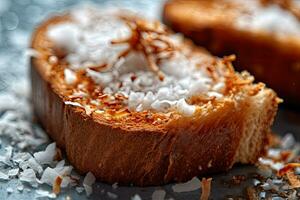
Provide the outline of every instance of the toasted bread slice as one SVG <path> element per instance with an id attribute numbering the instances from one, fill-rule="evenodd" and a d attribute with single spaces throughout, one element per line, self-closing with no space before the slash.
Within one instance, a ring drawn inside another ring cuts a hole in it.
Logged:
<path id="1" fill-rule="evenodd" d="M 300 20 L 300 6 L 299 2 L 291 0 L 236 0 L 232 1 L 228 0 L 213 0 L 209 1 L 201 0 L 171 0 L 166 3 L 164 9 L 163 18 L 165 23 L 169 25 L 176 31 L 182 32 L 196 43 L 206 48 L 214 54 L 220 56 L 234 54 L 238 57 L 235 65 L 238 70 L 246 70 L 253 74 L 257 80 L 265 82 L 270 87 L 274 89 L 279 95 L 283 97 L 285 102 L 293 104 L 299 104 L 300 96 L 299 92 L 300 88 Z"/>
<path id="2" fill-rule="evenodd" d="M 277 110 L 278 98 L 272 90 L 265 88 L 263 84 L 252 84 L 253 78 L 247 73 L 235 73 L 231 65 L 232 57 L 218 58 L 212 56 L 202 49 L 196 47 L 190 42 L 174 35 L 159 22 L 151 22 L 123 12 L 111 13 L 92 10 L 78 11 L 50 18 L 38 27 L 33 35 L 32 46 L 37 55 L 31 59 L 32 98 L 34 110 L 37 118 L 50 136 L 60 147 L 64 149 L 69 160 L 82 173 L 90 171 L 99 179 L 110 183 L 133 184 L 142 186 L 163 184 L 175 181 L 179 182 L 188 180 L 195 176 L 228 170 L 236 163 L 255 163 L 264 152 L 267 146 L 267 136 Z M 98 50 L 102 50 L 95 59 L 83 56 L 82 49 L 93 55 Z"/>

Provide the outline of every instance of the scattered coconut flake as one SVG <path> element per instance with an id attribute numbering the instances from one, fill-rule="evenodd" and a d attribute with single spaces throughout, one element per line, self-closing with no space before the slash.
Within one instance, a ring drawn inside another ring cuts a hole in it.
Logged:
<path id="1" fill-rule="evenodd" d="M 90 107 L 92 106 L 87 105 L 85 106 L 84 106 L 86 114 L 89 116 L 91 115 L 94 110 Z"/>
<path id="2" fill-rule="evenodd" d="M 117 199 L 118 197 L 118 195 L 111 192 L 107 192 L 107 196 L 112 199 Z"/>
<path id="3" fill-rule="evenodd" d="M 24 170 L 28 168 L 32 169 L 39 174 L 41 174 L 43 171 L 43 169 L 41 165 L 32 157 L 28 158 L 30 159 L 24 161 L 19 164 L 20 168 Z"/>
<path id="4" fill-rule="evenodd" d="M 50 144 L 46 147 L 45 151 L 42 151 L 34 153 L 34 158 L 39 162 L 37 163 L 44 164 L 51 164 L 53 161 L 56 154 L 56 143 L 52 143 Z"/>
<path id="5" fill-rule="evenodd" d="M 131 200 L 142 200 L 142 198 L 137 194 L 135 194 L 132 198 L 131 196 Z"/>
<path id="6" fill-rule="evenodd" d="M 0 180 L 8 180 L 9 178 L 10 177 L 6 174 L 0 171 Z"/>
<path id="7" fill-rule="evenodd" d="M 58 162 L 55 167 L 57 169 L 62 169 L 63 168 L 65 164 L 65 160 L 62 160 Z"/>
<path id="8" fill-rule="evenodd" d="M 73 167 L 71 166 L 56 166 L 54 169 L 62 176 L 66 176 L 70 175 L 73 169 Z"/>
<path id="9" fill-rule="evenodd" d="M 17 175 L 18 175 L 19 171 L 19 168 L 17 168 L 9 170 L 7 174 L 8 174 L 9 177 L 13 177 Z"/>
<path id="10" fill-rule="evenodd" d="M 172 188 L 173 191 L 176 192 L 180 193 L 181 192 L 188 192 L 193 191 L 199 189 L 201 184 L 200 180 L 196 177 L 193 178 L 189 181 L 185 183 L 181 183 L 173 185 Z"/>
<path id="11" fill-rule="evenodd" d="M 64 70 L 64 74 L 65 80 L 67 84 L 74 84 L 76 82 L 77 78 L 76 73 L 71 70 L 67 68 L 65 69 Z"/>
<path id="12" fill-rule="evenodd" d="M 24 171 L 20 173 L 19 178 L 20 181 L 27 182 L 31 184 L 31 185 L 35 187 L 37 186 L 37 182 L 36 175 L 34 171 L 35 170 L 29 169 L 25 169 Z"/>
<path id="13" fill-rule="evenodd" d="M 115 189 L 119 188 L 118 187 L 118 183 L 117 182 L 113 184 L 112 183 L 112 188 Z"/>
<path id="14" fill-rule="evenodd" d="M 9 187 L 6 189 L 7 193 L 13 193 L 13 188 Z"/>
<path id="15" fill-rule="evenodd" d="M 259 158 L 259 163 L 263 165 L 267 165 L 271 167 L 273 169 L 277 171 L 278 171 L 285 166 L 284 165 L 284 164 L 280 162 L 274 162 L 273 160 L 265 158 Z"/>
<path id="16" fill-rule="evenodd" d="M 60 185 L 62 188 L 66 187 L 70 184 L 71 180 L 67 175 L 68 175 L 71 173 L 72 167 L 53 168 L 48 167 L 44 170 L 44 171 L 42 176 L 40 180 L 41 183 L 44 183 L 50 185 L 48 186 L 53 186 L 53 185 L 58 176 L 62 178 L 62 182 Z"/>
<path id="17" fill-rule="evenodd" d="M 46 198 L 54 199 L 58 196 L 57 195 L 51 192 L 44 190 L 38 189 L 40 190 L 36 190 L 35 193 L 36 193 L 35 198 L 43 198 L 47 197 Z"/>
<path id="18" fill-rule="evenodd" d="M 6 152 L 4 155 L 5 156 L 0 156 L 0 162 L 4 163 L 5 164 L 10 166 L 12 165 L 11 160 L 13 148 L 10 146 L 9 146 L 5 148 Z"/>
<path id="19" fill-rule="evenodd" d="M 253 180 L 253 185 L 256 186 L 260 184 L 262 182 L 256 179 Z"/>
<path id="20" fill-rule="evenodd" d="M 295 143 L 295 139 L 293 135 L 290 133 L 286 134 L 282 139 L 281 142 L 281 146 L 283 149 L 287 149 L 292 148 L 292 147 Z"/>
<path id="21" fill-rule="evenodd" d="M 21 163 L 25 161 L 26 160 L 27 160 L 32 157 L 28 152 L 19 152 L 21 153 L 17 153 L 13 156 L 12 160 L 16 163 Z"/>
<path id="22" fill-rule="evenodd" d="M 63 102 L 67 105 L 70 105 L 79 107 L 83 107 L 80 103 L 76 102 L 68 101 Z"/>
<path id="23" fill-rule="evenodd" d="M 52 56 L 54 55 L 50 56 L 48 60 L 50 64 L 57 64 L 58 63 L 58 59 L 57 56 Z"/>
<path id="24" fill-rule="evenodd" d="M 77 187 L 75 188 L 78 193 L 82 193 L 85 189 L 84 187 Z"/>
<path id="25" fill-rule="evenodd" d="M 17 185 L 17 190 L 21 192 L 24 190 L 24 185 L 20 183 Z"/>
<path id="26" fill-rule="evenodd" d="M 90 196 L 91 195 L 93 191 L 92 186 L 94 183 L 96 179 L 94 175 L 90 172 L 88 172 L 83 181 L 83 186 L 85 189 L 87 197 L 88 196 Z"/>
<path id="27" fill-rule="evenodd" d="M 281 151 L 280 149 L 274 149 L 270 148 L 267 152 L 267 156 L 273 158 L 279 158 Z"/>
<path id="28" fill-rule="evenodd" d="M 196 106 L 187 104 L 185 100 L 186 99 L 180 99 L 176 105 L 177 108 L 179 113 L 185 116 L 192 116 L 194 113 L 196 109 Z"/>
<path id="29" fill-rule="evenodd" d="M 260 192 L 259 197 L 264 199 L 266 196 L 266 192 Z"/>
<path id="30" fill-rule="evenodd" d="M 164 200 L 166 195 L 166 192 L 163 190 L 155 190 L 152 195 L 152 200 Z"/>

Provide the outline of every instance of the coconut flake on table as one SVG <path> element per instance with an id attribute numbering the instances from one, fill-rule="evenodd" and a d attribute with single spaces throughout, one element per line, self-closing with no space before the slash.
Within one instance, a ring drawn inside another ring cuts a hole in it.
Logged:
<path id="1" fill-rule="evenodd" d="M 152 200 L 164 200 L 166 195 L 166 192 L 163 190 L 155 190 L 152 195 Z"/>
<path id="2" fill-rule="evenodd" d="M 18 175 L 19 171 L 19 168 L 14 168 L 16 169 L 12 169 L 7 172 L 7 174 L 9 177 L 13 177 L 17 175 Z"/>
<path id="3" fill-rule="evenodd" d="M 30 146 L 35 147 L 40 145 L 48 141 L 48 138 L 44 132 L 37 129 L 37 127 L 32 127 L 30 113 L 27 109 L 30 107 L 27 101 L 24 101 L 24 99 L 14 95 L 10 94 L 8 100 L 12 103 L 16 103 L 14 108 L 7 107 L 2 116 L 0 116 L 0 135 L 8 138 L 12 145 L 16 144 L 19 149 L 23 149 Z M 1 101 L 1 93 L 0 95 L 0 103 Z M 4 159 L 1 156 L 0 160 Z M 1 103 L 0 105 L 0 111 L 1 109 Z"/>
<path id="4" fill-rule="evenodd" d="M 19 178 L 20 181 L 25 182 L 29 182 L 27 183 L 31 184 L 31 186 L 35 187 L 39 186 L 37 184 L 37 178 L 35 173 L 34 170 L 30 169 L 25 169 L 24 171 L 20 173 Z"/>
<path id="5" fill-rule="evenodd" d="M 131 200 L 142 200 L 142 198 L 137 194 L 135 194 L 132 198 L 131 196 Z"/>
<path id="6" fill-rule="evenodd" d="M 83 192 L 85 190 L 84 187 L 76 187 L 75 189 L 79 194 Z"/>
<path id="7" fill-rule="evenodd" d="M 118 197 L 118 195 L 114 193 L 110 192 L 107 192 L 107 196 L 112 199 L 117 199 Z"/>
<path id="8" fill-rule="evenodd" d="M 162 82 L 156 74 L 149 70 L 148 64 L 143 54 L 139 52 L 130 52 L 127 57 L 118 58 L 121 52 L 128 48 L 128 44 L 111 44 L 111 41 L 123 39 L 130 37 L 131 31 L 125 22 L 116 16 L 116 12 L 105 11 L 104 13 L 92 8 L 87 8 L 80 10 L 74 10 L 72 13 L 73 21 L 52 25 L 48 30 L 48 37 L 60 48 L 66 50 L 67 54 L 66 59 L 69 65 L 65 72 L 65 78 L 66 83 L 70 83 L 70 76 L 66 76 L 71 70 L 85 69 L 88 76 L 104 88 L 104 93 L 113 94 L 120 92 L 129 97 L 127 102 L 130 109 L 135 111 L 152 110 L 162 112 L 176 111 L 185 116 L 191 116 L 195 112 L 196 107 L 187 103 L 189 98 L 195 95 L 205 94 L 211 90 L 215 90 L 210 96 L 222 97 L 221 91 L 222 83 L 213 88 L 214 83 L 205 70 L 201 70 L 197 66 L 201 60 L 200 58 L 187 56 L 185 51 L 176 51 L 172 58 L 162 59 L 160 66 L 161 71 L 166 75 Z M 164 37 L 175 46 L 182 45 L 182 40 L 177 34 Z M 102 72 L 98 72 L 90 69 L 90 67 L 101 66 L 106 66 L 106 70 Z M 154 44 L 158 46 L 165 45 L 157 42 Z M 131 79 L 134 74 L 135 80 Z"/>
<path id="9" fill-rule="evenodd" d="M 45 151 L 42 151 L 34 153 L 34 158 L 39 162 L 37 163 L 44 164 L 49 164 L 53 163 L 54 158 L 56 154 L 56 143 L 52 143 L 50 144 L 46 147 Z"/>
<path id="10" fill-rule="evenodd" d="M 289 149 L 293 147 L 296 142 L 295 138 L 294 138 L 293 134 L 289 133 L 287 134 L 281 139 L 281 143 L 280 143 L 282 148 L 285 149 Z"/>
<path id="11" fill-rule="evenodd" d="M 89 196 L 92 194 L 93 190 L 92 185 L 95 183 L 96 179 L 94 175 L 90 172 L 88 172 L 85 177 L 83 181 L 83 186 L 86 192 L 86 195 Z"/>
<path id="12" fill-rule="evenodd" d="M 265 158 L 259 158 L 259 160 L 258 160 L 260 164 L 269 166 L 273 169 L 277 171 L 278 171 L 284 167 L 284 163 L 280 162 L 274 162 L 273 160 Z"/>
<path id="13" fill-rule="evenodd" d="M 3 156 L 0 156 L 0 162 L 1 162 L 7 165 L 11 166 L 12 164 L 11 159 L 13 151 L 13 150 L 12 146 L 8 146 L 5 148 L 6 152 Z"/>
<path id="14" fill-rule="evenodd" d="M 112 188 L 115 189 L 119 188 L 118 187 L 118 183 L 117 182 L 113 184 L 112 183 Z"/>
<path id="15" fill-rule="evenodd" d="M 10 177 L 6 174 L 0 171 L 0 180 L 8 180 L 9 178 Z"/>
<path id="16" fill-rule="evenodd" d="M 42 183 L 48 184 L 49 186 L 53 186 L 55 181 L 57 177 L 61 177 L 62 178 L 62 182 L 60 185 L 60 187 L 64 188 L 68 186 L 72 181 L 70 177 L 68 176 L 70 175 L 73 168 L 72 166 L 67 166 L 59 165 L 61 166 L 57 166 L 54 168 L 47 167 L 44 171 L 42 176 L 40 180 L 38 180 Z"/>
<path id="17" fill-rule="evenodd" d="M 45 198 L 45 197 L 47 198 L 54 199 L 58 196 L 56 194 L 48 191 L 39 189 L 40 190 L 36 190 L 35 193 L 35 198 L 37 199 L 41 198 Z"/>
<path id="18" fill-rule="evenodd" d="M 6 189 L 7 193 L 13 193 L 14 189 L 13 191 L 13 188 L 9 187 Z"/>
<path id="19" fill-rule="evenodd" d="M 281 151 L 283 150 L 271 148 L 267 151 L 267 156 L 273 158 L 279 158 L 281 154 Z"/>
<path id="20" fill-rule="evenodd" d="M 43 171 L 43 169 L 41 165 L 31 156 L 30 157 L 28 160 L 25 160 L 19 163 L 19 167 L 24 170 L 28 168 L 29 168 L 35 171 L 36 173 L 41 174 Z"/>
<path id="21" fill-rule="evenodd" d="M 190 180 L 190 181 L 183 183 L 176 184 L 172 186 L 172 190 L 175 192 L 179 192 L 177 193 L 184 192 L 188 192 L 192 191 L 197 190 L 200 188 L 201 182 L 197 177 L 195 177 Z"/>
<path id="22" fill-rule="evenodd" d="M 24 185 L 20 183 L 17 185 L 17 190 L 21 192 L 24 190 Z"/>

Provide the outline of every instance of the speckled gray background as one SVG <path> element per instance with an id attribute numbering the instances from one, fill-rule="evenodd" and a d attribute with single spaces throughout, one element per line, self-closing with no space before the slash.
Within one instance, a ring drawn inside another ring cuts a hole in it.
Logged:
<path id="1" fill-rule="evenodd" d="M 66 8 L 88 1 L 70 0 L 0 0 L 0 92 L 5 92 L 9 85 L 15 82 L 19 82 L 27 79 L 28 65 L 28 61 L 24 53 L 30 41 L 30 35 L 35 26 L 39 23 L 51 13 L 58 12 Z M 140 188 L 132 187 L 121 187 L 114 189 L 109 185 L 97 183 L 94 188 L 94 192 L 90 198 L 87 198 L 84 193 L 80 194 L 72 190 L 63 190 L 63 194 L 57 199 L 65 199 L 66 196 L 70 196 L 73 199 L 110 199 L 103 190 L 112 192 L 118 195 L 118 199 L 130 199 L 134 194 L 138 194 L 145 200 L 150 199 L 154 190 L 162 187 Z M 232 175 L 246 175 L 250 177 L 256 169 L 250 166 L 237 166 L 228 174 L 213 175 L 212 199 L 224 199 L 231 196 L 236 197 L 244 195 L 244 188 L 251 183 L 251 179 L 238 186 L 228 186 L 225 182 L 231 179 Z M 96 0 L 92 2 L 104 6 L 117 6 L 131 8 L 151 17 L 160 18 L 160 8 L 163 1 L 159 0 L 131 0 L 110 1 Z M 296 138 L 300 139 L 300 114 L 296 111 L 289 109 L 281 109 L 277 118 L 273 129 L 280 134 L 284 134 L 290 132 L 294 134 Z M 16 192 L 12 194 L 8 194 L 6 190 L 8 186 L 14 188 L 16 185 L 16 180 L 12 180 L 8 182 L 0 182 L 0 200 L 8 199 L 12 200 L 17 199 L 22 200 L 34 198 L 34 190 L 29 186 L 25 187 L 31 189 L 30 191 Z M 170 186 L 162 186 L 167 193 L 167 199 L 172 198 L 178 200 L 186 200 L 199 199 L 200 191 L 189 192 L 185 193 L 173 193 Z M 46 185 L 45 189 L 49 189 Z"/>

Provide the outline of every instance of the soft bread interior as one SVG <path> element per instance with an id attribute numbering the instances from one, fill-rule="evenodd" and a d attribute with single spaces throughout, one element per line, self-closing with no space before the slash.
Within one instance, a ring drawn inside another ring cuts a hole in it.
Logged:
<path id="1" fill-rule="evenodd" d="M 270 127 L 273 121 L 274 116 L 276 112 L 274 112 L 274 94 L 270 90 L 266 89 L 267 90 L 263 90 L 256 95 L 249 98 L 249 100 L 246 104 L 241 111 L 247 113 L 244 123 L 242 131 L 240 143 L 235 159 L 235 163 L 252 163 L 256 162 L 258 154 L 254 152 L 264 151 L 268 147 L 261 148 L 262 145 L 266 144 L 266 136 L 268 131 L 270 131 L 269 127 Z"/>

